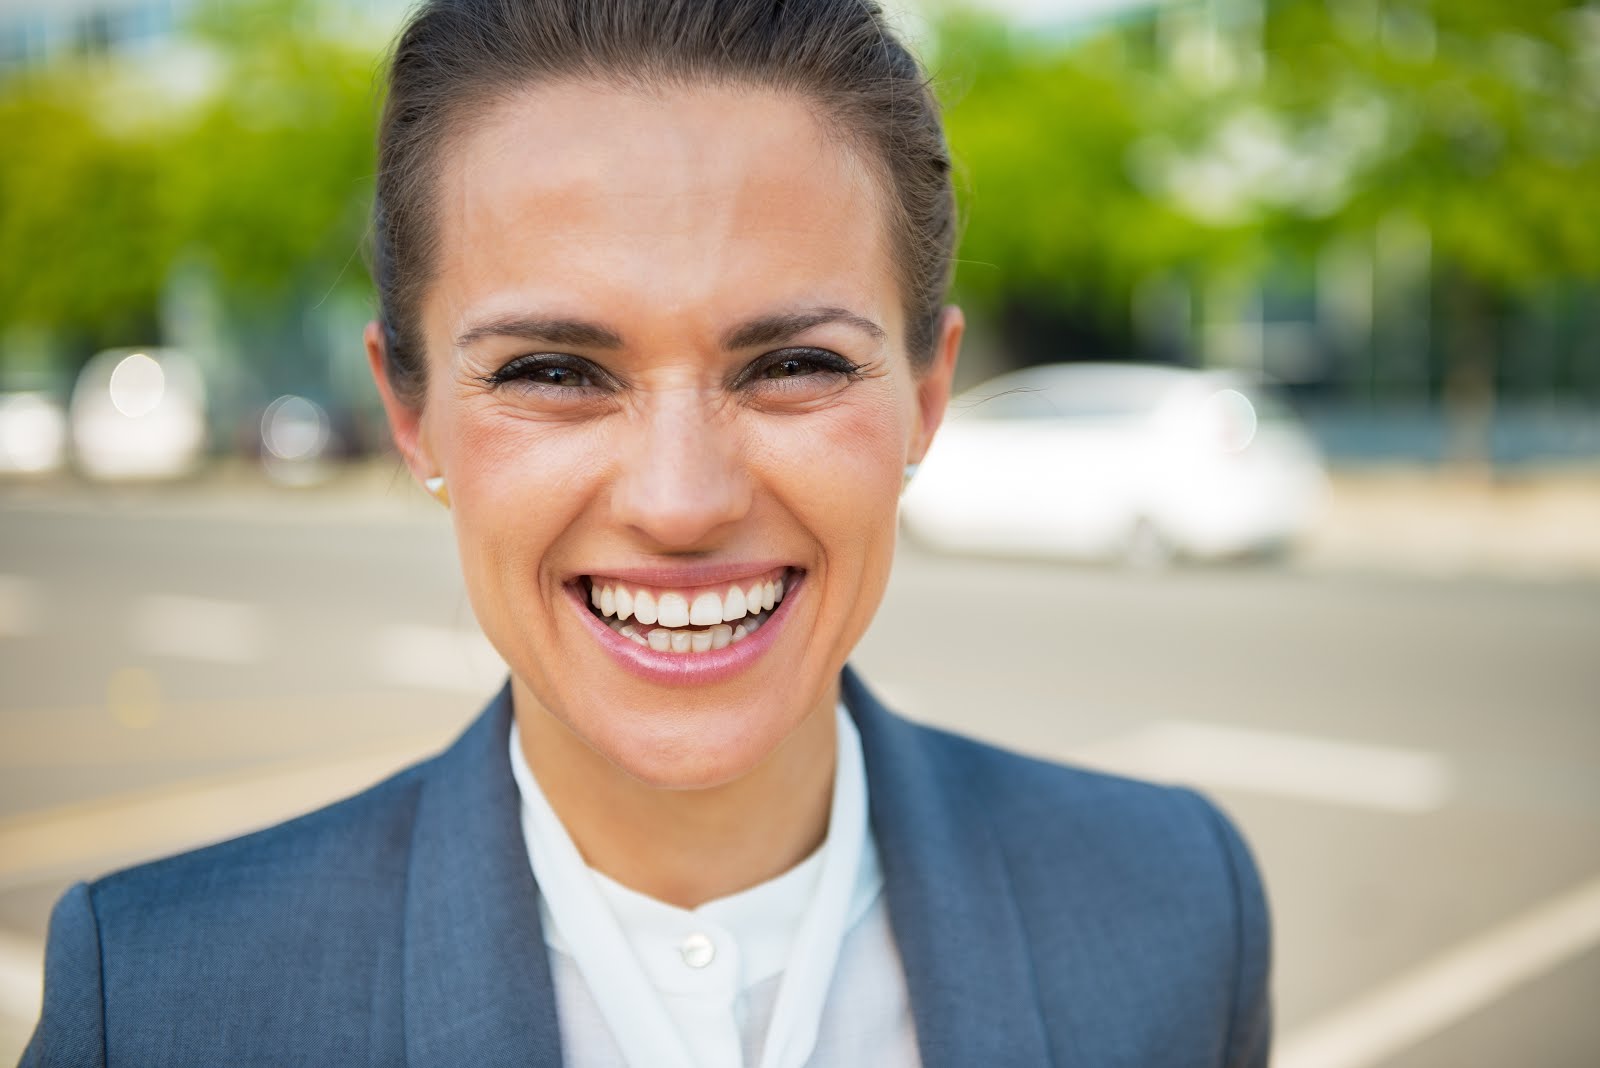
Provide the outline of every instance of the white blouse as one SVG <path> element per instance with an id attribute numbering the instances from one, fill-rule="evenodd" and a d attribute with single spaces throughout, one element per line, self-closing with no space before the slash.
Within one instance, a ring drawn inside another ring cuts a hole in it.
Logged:
<path id="1" fill-rule="evenodd" d="M 876 850 L 868 830 L 866 782 L 858 733 L 842 705 L 837 711 L 838 758 L 827 839 L 814 854 L 773 880 L 685 911 L 629 889 L 586 866 L 523 758 L 515 725 L 509 745 L 512 769 L 522 796 L 522 825 L 540 897 L 567 1068 L 801 1068 L 805 1065 L 871 1064 L 885 1068 L 917 1068 L 919 1062 L 905 981 L 888 920 Z"/>

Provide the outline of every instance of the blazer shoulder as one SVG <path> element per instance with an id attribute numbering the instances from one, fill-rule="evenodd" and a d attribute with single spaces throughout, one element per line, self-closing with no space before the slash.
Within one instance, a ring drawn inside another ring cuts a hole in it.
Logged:
<path id="1" fill-rule="evenodd" d="M 327 982 L 322 972 L 330 947 L 348 961 L 368 957 L 370 965 L 387 951 L 382 929 L 398 921 L 399 907 L 383 907 L 402 888 L 412 810 L 425 764 L 414 766 L 350 798 L 253 834 L 127 869 L 69 889 L 53 909 L 46 951 L 44 1010 L 21 1065 L 92 1066 L 127 1057 L 146 1063 L 178 1063 L 185 1059 L 168 1032 L 177 1005 L 196 1019 L 208 1015 L 217 1031 L 262 1025 L 261 1019 L 238 1025 L 222 1001 L 260 1005 L 282 1004 L 281 990 Z M 294 975 L 297 960 L 307 974 Z"/>
<path id="2" fill-rule="evenodd" d="M 1258 868 L 1238 828 L 1216 804 L 1191 788 L 1158 784 L 1047 761 L 944 732 L 931 731 L 930 739 L 967 804 L 980 806 L 1001 845 L 1021 911 L 1045 958 L 1100 958 L 1097 972 L 1107 983 L 1120 974 L 1136 986 L 1160 985 L 1217 1022 L 1217 1064 L 1265 1065 L 1271 1033 L 1269 981 L 1271 956 L 1270 914 Z M 1115 922 L 1086 937 L 1083 926 L 1066 921 L 1067 915 L 1117 917 Z M 1128 975 L 1129 962 L 1143 958 L 1165 962 L 1161 977 Z"/>
<path id="3" fill-rule="evenodd" d="M 1069 864 L 1099 872 L 1103 878 L 1119 877 L 1184 886 L 1189 894 L 1211 893 L 1220 901 L 1239 905 L 1244 922 L 1266 922 L 1265 901 L 1254 860 L 1237 826 L 1213 801 L 1189 787 L 1155 783 L 1046 760 L 945 732 L 931 731 L 936 748 L 942 749 L 947 777 L 959 782 L 969 804 L 979 805 L 1010 854 L 1037 864 Z"/>
<path id="4" fill-rule="evenodd" d="M 67 891 L 55 906 L 51 914 L 46 961 L 43 1007 L 37 1027 L 21 1059 L 19 1068 L 44 1068 L 48 1066 L 88 1067 L 105 1065 L 104 1012 L 99 931 L 87 885 L 79 882 Z"/>
<path id="5" fill-rule="evenodd" d="M 125 870 L 73 888 L 56 908 L 47 948 L 45 1009 L 36 1038 L 42 1064 L 161 1063 L 267 1063 L 268 1050 L 283 1063 L 358 1063 L 379 1042 L 390 1042 L 399 1027 L 373 1022 L 385 1010 L 376 993 L 398 984 L 407 879 L 415 815 L 428 763 L 423 762 L 343 801 L 252 834 Z M 57 1055 L 67 1034 L 83 1034 L 73 1057 Z"/>
<path id="6" fill-rule="evenodd" d="M 268 894 L 281 894 L 297 886 L 307 891 L 318 885 L 337 890 L 351 880 L 363 883 L 403 873 L 418 792 L 431 760 L 411 766 L 354 795 L 305 814 L 249 834 L 112 873 L 91 882 L 86 889 L 102 922 L 119 919 L 129 911 L 147 915 L 189 911 L 196 906 L 213 906 L 239 896 L 243 907 Z"/>

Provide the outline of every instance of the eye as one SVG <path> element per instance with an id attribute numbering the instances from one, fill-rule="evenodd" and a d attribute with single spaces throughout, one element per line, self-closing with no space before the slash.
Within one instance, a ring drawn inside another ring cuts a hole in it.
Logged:
<path id="1" fill-rule="evenodd" d="M 813 348 L 793 348 L 766 354 L 749 364 L 735 381 L 735 387 L 819 389 L 841 378 L 858 376 L 860 370 L 859 366 L 834 352 Z"/>
<path id="2" fill-rule="evenodd" d="M 512 384 L 549 392 L 575 392 L 607 389 L 611 383 L 608 375 L 588 360 L 564 354 L 530 354 L 514 358 L 498 370 L 484 377 L 483 381 L 493 389 Z"/>
<path id="3" fill-rule="evenodd" d="M 761 377 L 768 379 L 789 378 L 816 373 L 819 369 L 818 361 L 797 356 L 792 356 L 770 364 L 765 369 Z"/>

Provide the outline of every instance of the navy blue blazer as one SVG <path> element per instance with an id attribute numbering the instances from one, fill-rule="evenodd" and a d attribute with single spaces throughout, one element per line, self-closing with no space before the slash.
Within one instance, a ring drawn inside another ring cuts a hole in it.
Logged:
<path id="1" fill-rule="evenodd" d="M 560 1066 L 561 1046 L 551 977 L 506 749 L 512 703 L 504 690 L 450 749 L 348 800 L 274 828 L 73 887 L 56 906 L 50 926 L 43 1017 L 21 1063 L 27 1066 Z M 1262 888 L 1244 844 L 1228 821 L 1196 794 L 1043 763 L 900 719 L 881 706 L 847 668 L 843 697 L 860 730 L 890 918 L 904 966 L 922 1061 L 927 1068 L 1137 1068 L 1266 1065 L 1269 1041 L 1269 924 Z"/>

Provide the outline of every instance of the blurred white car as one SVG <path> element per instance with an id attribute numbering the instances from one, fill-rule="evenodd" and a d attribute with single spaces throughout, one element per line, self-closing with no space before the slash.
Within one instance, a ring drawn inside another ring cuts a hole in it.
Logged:
<path id="1" fill-rule="evenodd" d="M 92 357 L 80 373 L 72 394 L 70 410 L 71 441 L 78 466 L 90 477 L 106 480 L 149 480 L 181 477 L 193 470 L 202 457 L 206 441 L 206 390 L 197 363 L 180 351 L 153 349 L 113 349 Z"/>
<path id="2" fill-rule="evenodd" d="M 1075 363 L 1032 367 L 997 378 L 958 397 L 902 502 L 902 519 L 910 535 L 939 549 L 1034 556 L 1121 558 L 1138 565 L 1160 564 L 1176 556 L 1212 558 L 1276 549 L 1289 543 L 1310 523 L 1324 490 L 1326 474 L 1317 448 L 1288 412 L 1261 390 L 1233 374 L 1156 365 Z"/>
<path id="3" fill-rule="evenodd" d="M 0 393 L 0 474 L 40 475 L 56 471 L 62 464 L 65 456 L 66 418 L 61 406 L 46 394 L 35 392 Z"/>

